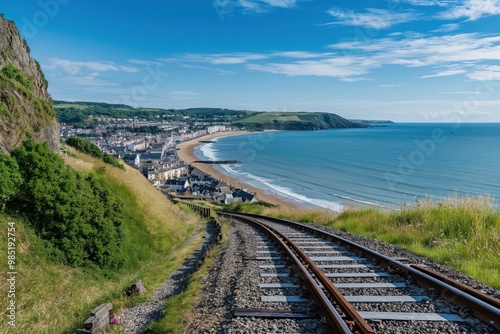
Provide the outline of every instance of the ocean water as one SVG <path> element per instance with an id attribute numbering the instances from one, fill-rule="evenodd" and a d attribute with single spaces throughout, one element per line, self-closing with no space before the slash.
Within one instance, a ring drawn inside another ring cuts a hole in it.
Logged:
<path id="1" fill-rule="evenodd" d="M 391 124 L 386 127 L 374 127 L 366 129 L 338 129 L 318 131 L 291 131 L 256 133 L 218 138 L 215 143 L 205 144 L 196 148 L 195 153 L 199 158 L 217 160 L 238 160 L 242 164 L 217 166 L 225 173 L 270 193 L 274 193 L 298 204 L 309 206 L 313 205 L 341 212 L 347 206 L 372 206 L 397 209 L 403 204 L 414 205 L 416 200 L 431 197 L 490 195 L 495 198 L 495 206 L 499 208 L 500 190 L 500 124 L 495 123 L 439 124 L 412 124 Z"/>

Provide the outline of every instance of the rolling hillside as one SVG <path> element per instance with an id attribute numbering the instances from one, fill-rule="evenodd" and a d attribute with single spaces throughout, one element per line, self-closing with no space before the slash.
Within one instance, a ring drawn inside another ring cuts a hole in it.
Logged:
<path id="1" fill-rule="evenodd" d="M 235 121 L 234 124 L 238 126 L 243 127 L 248 130 L 264 130 L 268 129 L 285 130 L 314 130 L 338 128 L 358 128 L 367 127 L 367 125 L 347 120 L 335 114 L 311 112 L 264 112 L 251 115 L 248 117 Z"/>

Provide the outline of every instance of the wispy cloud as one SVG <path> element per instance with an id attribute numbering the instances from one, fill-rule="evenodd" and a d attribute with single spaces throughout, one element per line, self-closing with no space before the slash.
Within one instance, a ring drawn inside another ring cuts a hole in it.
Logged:
<path id="1" fill-rule="evenodd" d="M 235 74 L 236 72 L 219 68 L 217 67 L 213 67 L 198 65 L 188 64 L 184 64 L 180 66 L 183 68 L 190 69 L 198 69 L 215 72 L 216 73 L 220 75 L 226 75 Z"/>
<path id="2" fill-rule="evenodd" d="M 52 84 L 57 85 L 64 87 L 86 87 L 90 88 L 101 87 L 117 87 L 121 85 L 115 81 L 105 80 L 100 78 L 98 73 L 88 73 L 90 74 L 78 75 L 52 75 L 50 79 Z"/>
<path id="3" fill-rule="evenodd" d="M 216 10 L 220 16 L 232 13 L 234 11 L 240 11 L 246 14 L 260 14 L 269 12 L 274 9 L 278 8 L 285 9 L 289 9 L 293 8 L 297 6 L 298 2 L 306 0 L 214 0 L 213 5 Z"/>
<path id="4" fill-rule="evenodd" d="M 435 74 L 421 76 L 421 78 L 429 78 L 440 77 L 456 75 L 465 73 L 466 71 L 462 69 L 451 69 L 449 70 L 441 71 Z"/>
<path id="5" fill-rule="evenodd" d="M 277 52 L 272 54 L 272 56 L 302 59 L 321 58 L 328 57 L 335 55 L 334 53 L 318 53 L 306 51 L 286 51 L 284 52 Z"/>
<path id="6" fill-rule="evenodd" d="M 479 67 L 474 71 L 468 74 L 468 77 L 473 80 L 482 81 L 500 80 L 500 66 L 482 66 L 480 67 Z"/>
<path id="7" fill-rule="evenodd" d="M 297 3 L 297 0 L 260 0 L 260 2 L 261 2 L 268 5 L 272 7 L 286 8 L 290 8 L 294 7 Z"/>
<path id="8" fill-rule="evenodd" d="M 222 54 L 184 54 L 177 58 L 165 59 L 166 62 L 173 61 L 180 61 L 203 62 L 208 63 L 216 65 L 225 65 L 244 64 L 256 60 L 260 60 L 265 59 L 269 57 L 268 55 L 253 53 L 226 53 Z"/>
<path id="9" fill-rule="evenodd" d="M 460 27 L 460 25 L 455 23 L 450 23 L 452 24 L 445 24 L 440 27 L 440 28 L 430 31 L 433 32 L 437 32 L 435 33 L 444 32 L 451 32 L 459 29 Z"/>
<path id="10" fill-rule="evenodd" d="M 386 38 L 376 39 L 368 41 L 358 41 L 344 42 L 328 45 L 332 52 L 288 51 L 267 53 L 183 54 L 165 61 L 180 62 L 184 68 L 200 68 L 212 70 L 235 71 L 249 70 L 289 76 L 314 76 L 333 77 L 345 81 L 354 81 L 372 79 L 370 75 L 375 70 L 385 66 L 398 66 L 410 68 L 419 67 L 423 68 L 420 78 L 425 79 L 456 75 L 461 75 L 473 80 L 479 80 L 486 77 L 495 80 L 500 79 L 500 67 L 486 66 L 490 63 L 500 61 L 500 36 L 487 36 L 476 33 L 464 34 L 455 34 L 439 36 L 428 36 L 422 34 L 406 33 Z"/>
<path id="11" fill-rule="evenodd" d="M 369 43 L 363 42 L 347 42 L 331 45 L 331 49 L 341 49 L 345 52 L 349 52 L 359 57 L 367 58 L 379 66 L 391 64 L 413 67 L 422 67 L 426 66 L 449 67 L 439 75 L 432 75 L 423 77 L 450 75 L 462 73 L 478 68 L 482 61 L 500 61 L 500 36 L 482 36 L 476 33 L 440 36 L 405 38 L 401 39 L 387 38 L 376 40 Z M 480 76 L 468 76 L 473 79 Z M 447 71 L 454 70 L 454 72 Z"/>
<path id="12" fill-rule="evenodd" d="M 81 73 L 82 70 L 92 71 L 97 73 L 109 71 L 114 71 L 132 73 L 138 72 L 139 70 L 133 67 L 118 65 L 113 62 L 91 61 L 76 61 L 64 59 L 56 58 L 50 58 L 48 63 L 45 65 L 47 69 L 55 70 L 60 69 L 68 74 L 75 75 Z"/>
<path id="13" fill-rule="evenodd" d="M 248 64 L 246 68 L 253 70 L 278 74 L 283 74 L 289 76 L 322 76 L 335 77 L 345 81 L 363 80 L 360 76 L 369 72 L 370 64 L 363 64 L 363 60 L 346 57 L 336 57 L 334 58 L 315 60 L 304 60 L 287 63 Z"/>
<path id="14" fill-rule="evenodd" d="M 419 15 L 413 12 L 404 12 L 392 11 L 385 9 L 368 8 L 365 12 L 361 13 L 350 10 L 345 10 L 337 8 L 332 8 L 327 13 L 337 20 L 326 24 L 327 25 L 341 25 L 354 26 L 378 29 L 386 29 L 398 24 L 409 22 L 418 19 Z"/>
<path id="15" fill-rule="evenodd" d="M 211 63 L 216 65 L 223 64 L 243 64 L 248 62 L 252 60 L 258 60 L 267 58 L 265 56 L 257 55 L 250 55 L 244 56 L 236 55 L 234 56 L 224 56 L 216 57 L 211 60 Z"/>
<path id="16" fill-rule="evenodd" d="M 42 64 L 44 71 L 50 72 L 50 81 L 55 85 L 63 87 L 86 87 L 90 89 L 94 87 L 114 87 L 123 86 L 123 80 L 118 81 L 110 77 L 125 73 L 130 74 L 139 72 L 138 68 L 118 64 L 110 61 L 79 61 L 57 58 L 50 58 Z"/>
<path id="17" fill-rule="evenodd" d="M 456 4 L 456 0 L 399 0 L 403 3 L 407 3 L 414 6 L 421 6 L 428 7 L 432 6 L 447 7 L 451 5 Z"/>
<path id="18" fill-rule="evenodd" d="M 153 60 L 149 60 L 133 59 L 129 59 L 128 62 L 139 65 L 148 66 L 152 66 L 163 65 L 162 62 Z"/>
<path id="19" fill-rule="evenodd" d="M 448 10 L 440 14 L 440 17 L 444 19 L 458 19 L 465 18 L 468 20 L 476 20 L 483 17 L 489 16 L 500 15 L 500 0 L 465 0 L 457 5 L 453 6 Z"/>
<path id="20" fill-rule="evenodd" d="M 443 119 L 453 119 L 453 116 L 455 116 L 459 119 L 466 119 L 470 118 L 481 119 L 485 119 L 485 120 L 493 118 L 493 115 L 490 113 L 484 112 L 477 110 L 459 110 L 461 109 L 456 110 L 452 109 L 453 110 L 447 110 L 418 112 L 416 113 L 426 120 Z"/>

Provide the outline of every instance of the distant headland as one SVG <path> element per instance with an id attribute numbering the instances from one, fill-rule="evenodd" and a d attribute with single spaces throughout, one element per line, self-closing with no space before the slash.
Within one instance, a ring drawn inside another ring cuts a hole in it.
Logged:
<path id="1" fill-rule="evenodd" d="M 371 126 L 376 121 L 363 122 L 346 119 L 336 114 L 324 112 L 276 112 L 241 110 L 214 108 L 163 109 L 157 108 L 136 108 L 121 104 L 111 104 L 96 102 L 76 102 L 54 101 L 54 108 L 61 123 L 78 127 L 87 127 L 99 124 L 99 118 L 106 118 L 154 121 L 162 120 L 171 122 L 186 123 L 192 122 L 194 127 L 203 127 L 223 125 L 238 129 L 251 131 L 274 130 L 316 130 L 340 128 L 363 128 Z M 144 129 L 151 131 L 156 129 Z M 130 127 L 137 127 L 136 124 Z"/>

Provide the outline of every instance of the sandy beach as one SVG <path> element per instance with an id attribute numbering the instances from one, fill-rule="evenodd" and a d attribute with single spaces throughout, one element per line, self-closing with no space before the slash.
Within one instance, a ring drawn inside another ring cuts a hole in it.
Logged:
<path id="1" fill-rule="evenodd" d="M 195 156 L 194 151 L 197 146 L 202 145 L 201 141 L 208 141 L 218 137 L 240 135 L 250 133 L 247 131 L 232 131 L 230 132 L 219 132 L 211 134 L 192 140 L 181 143 L 177 145 L 178 150 L 177 153 L 180 159 L 187 163 L 192 165 L 202 171 L 236 188 L 246 188 L 251 193 L 255 193 L 260 200 L 273 204 L 281 206 L 297 206 L 285 199 L 275 195 L 267 193 L 260 189 L 254 187 L 235 178 L 233 178 L 217 170 L 214 165 L 195 163 L 194 165 L 193 162 L 200 159 Z"/>

